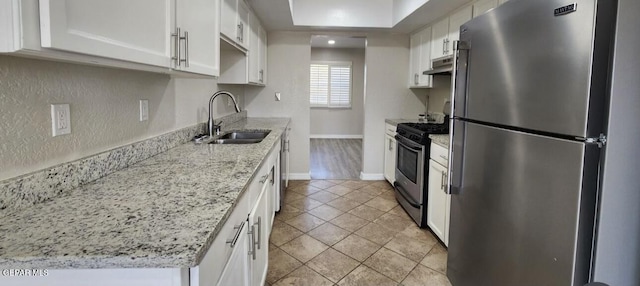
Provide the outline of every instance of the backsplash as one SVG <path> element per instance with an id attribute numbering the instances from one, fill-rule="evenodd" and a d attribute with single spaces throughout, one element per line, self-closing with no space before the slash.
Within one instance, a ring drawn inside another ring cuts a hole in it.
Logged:
<path id="1" fill-rule="evenodd" d="M 195 135 L 206 132 L 206 123 L 199 124 L 110 150 L 77 160 L 34 172 L 29 174 L 5 180 L 0 182 L 0 211 L 20 209 L 26 207 L 61 196 L 78 187 L 98 179 L 175 147 L 190 141 Z M 219 118 L 224 124 L 229 124 L 246 118 L 246 110 L 240 113 L 236 113 Z"/>

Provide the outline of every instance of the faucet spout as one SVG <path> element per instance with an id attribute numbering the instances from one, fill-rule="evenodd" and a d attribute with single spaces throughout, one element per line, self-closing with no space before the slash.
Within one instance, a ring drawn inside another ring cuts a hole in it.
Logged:
<path id="1" fill-rule="evenodd" d="M 209 103 L 209 111 L 208 126 L 209 136 L 213 138 L 214 132 L 217 136 L 220 132 L 220 128 L 221 128 L 220 124 L 216 125 L 214 124 L 213 107 L 213 103 L 216 97 L 220 95 L 226 95 L 230 97 L 234 104 L 235 109 L 238 114 L 240 111 L 240 109 L 234 96 L 234 95 L 227 91 L 221 90 L 223 91 L 218 91 L 213 94 L 210 98 Z"/>

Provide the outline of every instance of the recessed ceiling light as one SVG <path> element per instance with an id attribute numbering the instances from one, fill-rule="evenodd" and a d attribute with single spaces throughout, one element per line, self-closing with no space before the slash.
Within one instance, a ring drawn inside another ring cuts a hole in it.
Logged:
<path id="1" fill-rule="evenodd" d="M 328 44 L 330 45 L 334 45 L 335 44 L 335 40 L 328 40 Z"/>

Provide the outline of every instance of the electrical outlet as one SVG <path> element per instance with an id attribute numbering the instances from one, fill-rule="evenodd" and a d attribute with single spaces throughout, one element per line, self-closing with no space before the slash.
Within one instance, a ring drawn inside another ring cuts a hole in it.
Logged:
<path id="1" fill-rule="evenodd" d="M 280 92 L 276 92 L 275 95 L 276 101 L 280 101 L 281 99 L 281 94 Z"/>
<path id="2" fill-rule="evenodd" d="M 52 130 L 52 136 L 58 136 L 72 133 L 71 132 L 70 107 L 69 104 L 51 104 Z"/>
<path id="3" fill-rule="evenodd" d="M 140 116 L 139 121 L 147 121 L 149 117 L 148 100 L 144 99 L 146 100 L 140 100 L 139 102 Z"/>

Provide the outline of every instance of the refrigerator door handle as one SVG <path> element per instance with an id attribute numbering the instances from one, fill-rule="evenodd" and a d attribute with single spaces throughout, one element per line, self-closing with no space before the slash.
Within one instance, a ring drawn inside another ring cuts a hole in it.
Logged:
<path id="1" fill-rule="evenodd" d="M 470 48 L 468 43 L 464 41 L 454 41 L 453 46 L 454 49 L 453 54 L 454 57 L 452 69 L 452 93 L 450 101 L 451 101 L 451 117 L 465 117 L 466 113 L 467 80 L 469 52 Z"/>

